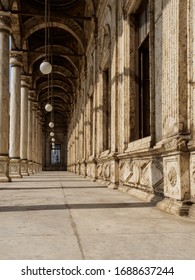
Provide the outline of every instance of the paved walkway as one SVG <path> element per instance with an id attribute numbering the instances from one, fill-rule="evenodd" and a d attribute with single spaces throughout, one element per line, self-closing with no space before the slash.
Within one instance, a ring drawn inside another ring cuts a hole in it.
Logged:
<path id="1" fill-rule="evenodd" d="M 115 190 L 111 190 L 98 183 L 87 180 L 68 172 L 43 172 L 21 179 L 15 179 L 13 183 L 0 184 L 0 259 L 8 260 L 17 259 L 48 259 L 54 259 L 58 260 L 67 259 L 73 260 L 86 259 L 105 259 L 109 260 L 120 259 L 195 259 L 195 222 L 189 218 L 176 217 L 158 210 L 149 203 Z"/>

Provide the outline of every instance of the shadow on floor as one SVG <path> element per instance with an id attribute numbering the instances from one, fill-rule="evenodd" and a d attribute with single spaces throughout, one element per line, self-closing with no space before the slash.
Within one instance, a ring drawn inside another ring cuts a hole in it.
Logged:
<path id="1" fill-rule="evenodd" d="M 134 203 L 102 203 L 94 204 L 96 203 L 90 204 L 84 204 L 86 203 L 80 204 L 69 204 L 49 205 L 32 205 L 26 206 L 28 205 L 20 206 L 0 206 L 0 212 L 9 212 L 28 211 L 33 211 L 52 210 L 61 210 L 70 209 L 68 210 L 77 209 L 98 209 L 127 208 L 139 208 L 154 207 L 154 204 L 145 202 L 140 202 Z"/>
<path id="2" fill-rule="evenodd" d="M 51 189 L 51 190 L 56 189 L 74 189 L 72 190 L 77 189 L 103 189 L 101 188 L 107 189 L 107 187 L 105 186 L 82 186 L 77 187 L 71 186 L 64 187 L 58 186 L 60 187 L 31 187 L 33 188 L 29 187 L 22 187 L 20 188 L 16 187 L 0 188 L 0 192 L 1 190 L 5 191 L 9 191 L 18 190 L 18 191 L 23 190 L 42 190 L 40 189 L 44 190 Z"/>

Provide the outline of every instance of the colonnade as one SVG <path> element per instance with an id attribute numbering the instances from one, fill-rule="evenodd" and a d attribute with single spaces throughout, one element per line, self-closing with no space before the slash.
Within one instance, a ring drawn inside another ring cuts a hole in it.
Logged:
<path id="1" fill-rule="evenodd" d="M 0 182 L 9 182 L 13 178 L 20 178 L 40 171 L 42 163 L 42 117 L 36 101 L 36 92 L 31 90 L 31 81 L 30 76 L 22 74 L 23 56 L 22 52 L 13 51 L 9 52 L 9 44 L 11 29 L 11 17 L 10 13 L 0 11 L 0 94 Z M 11 68 L 11 73 L 9 73 L 9 68 Z"/>

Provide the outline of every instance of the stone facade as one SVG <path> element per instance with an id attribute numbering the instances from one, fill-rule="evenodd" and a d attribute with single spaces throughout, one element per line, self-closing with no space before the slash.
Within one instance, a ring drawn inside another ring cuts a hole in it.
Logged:
<path id="1" fill-rule="evenodd" d="M 100 1 L 97 10 L 97 21 L 91 23 L 88 36 L 90 36 L 86 52 L 87 60 L 87 80 L 83 86 L 86 98 L 79 98 L 80 106 L 76 108 L 76 112 L 86 111 L 84 122 L 89 125 L 83 130 L 85 143 L 90 151 L 79 156 L 77 151 L 80 149 L 81 137 L 74 131 L 79 121 L 72 117 L 68 140 L 68 169 L 72 171 L 75 164 L 74 172 L 80 174 L 78 165 L 81 160 L 85 160 L 82 170 L 86 168 L 85 174 L 91 179 L 101 181 L 110 186 L 156 201 L 157 207 L 170 213 L 183 215 L 187 215 L 195 195 L 194 171 L 195 167 L 194 144 L 194 113 L 195 109 L 194 96 L 194 36 L 195 32 L 194 19 L 194 12 L 195 6 L 194 1 L 161 0 L 155 1 L 149 1 L 149 45 L 150 51 L 149 55 L 150 73 L 150 135 L 146 137 L 138 137 L 138 130 L 137 96 L 139 81 L 136 76 L 137 28 L 137 17 L 140 8 L 144 1 L 127 0 L 123 1 Z M 109 70 L 109 81 L 111 109 L 109 122 L 105 116 L 104 73 Z M 106 120 L 108 123 L 106 132 L 110 143 L 107 147 L 104 145 L 105 137 L 104 133 Z M 88 106 L 93 95 L 92 109 Z"/>

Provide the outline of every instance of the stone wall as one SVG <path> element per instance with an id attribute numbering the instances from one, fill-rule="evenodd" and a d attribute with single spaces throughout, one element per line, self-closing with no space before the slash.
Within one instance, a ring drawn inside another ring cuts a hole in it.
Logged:
<path id="1" fill-rule="evenodd" d="M 136 14 L 143 1 L 132 0 L 116 1 L 108 0 L 99 2 L 94 20 L 91 24 L 91 30 L 88 23 L 87 32 L 91 31 L 91 36 L 87 46 L 86 59 L 86 67 L 83 66 L 83 72 L 86 78 L 81 80 L 82 95 L 78 97 L 79 106 L 75 109 L 77 113 L 72 119 L 69 129 L 68 148 L 68 162 L 69 170 L 92 179 L 100 181 L 111 187 L 135 194 L 157 202 L 157 207 L 163 210 L 174 214 L 187 215 L 190 207 L 195 197 L 195 114 L 194 82 L 195 74 L 194 50 L 195 46 L 195 30 L 194 19 L 195 4 L 193 0 L 184 1 L 172 0 L 165 0 L 149 1 L 150 27 L 150 38 L 149 42 L 150 52 L 150 136 L 139 139 L 138 134 L 137 94 L 138 83 L 136 65 L 136 54 L 137 50 L 136 41 L 137 34 L 136 23 Z M 110 68 L 110 82 L 111 98 L 110 147 L 104 151 L 104 125 L 103 70 Z M 84 112 L 79 122 L 76 115 L 80 116 L 80 112 Z M 81 129 L 78 134 L 78 125 Z"/>

